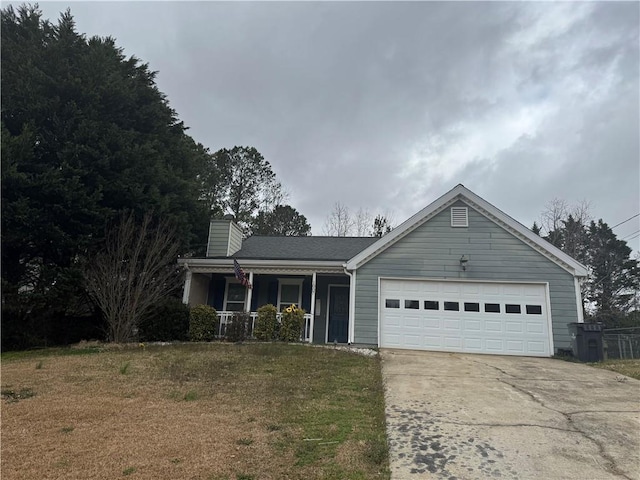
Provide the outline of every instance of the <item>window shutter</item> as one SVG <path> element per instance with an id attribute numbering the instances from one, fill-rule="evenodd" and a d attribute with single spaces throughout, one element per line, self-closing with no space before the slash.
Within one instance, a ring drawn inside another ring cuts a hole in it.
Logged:
<path id="1" fill-rule="evenodd" d="M 468 227 L 468 207 L 451 207 L 451 227 Z"/>

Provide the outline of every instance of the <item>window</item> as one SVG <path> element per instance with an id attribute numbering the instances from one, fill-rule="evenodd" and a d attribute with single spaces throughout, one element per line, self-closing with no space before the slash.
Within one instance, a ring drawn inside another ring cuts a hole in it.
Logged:
<path id="1" fill-rule="evenodd" d="M 464 311 L 467 312 L 478 312 L 480 311 L 480 307 L 479 303 L 469 303 L 465 302 L 464 305 Z"/>
<path id="2" fill-rule="evenodd" d="M 541 305 L 526 305 L 526 313 L 530 315 L 541 315 L 542 313 L 542 309 Z"/>
<path id="3" fill-rule="evenodd" d="M 444 304 L 444 310 L 447 311 L 459 311 L 459 303 L 457 302 L 449 302 L 445 301 Z"/>
<path id="4" fill-rule="evenodd" d="M 385 307 L 388 308 L 400 308 L 400 301 L 397 299 L 386 299 L 385 302 Z"/>
<path id="5" fill-rule="evenodd" d="M 468 227 L 468 207 L 451 207 L 451 227 Z"/>
<path id="6" fill-rule="evenodd" d="M 407 309 L 419 309 L 419 301 L 417 300 L 405 300 L 404 304 L 404 308 Z"/>
<path id="7" fill-rule="evenodd" d="M 505 307 L 505 312 L 511 314 L 520 314 L 521 312 L 521 306 L 517 304 L 506 304 Z"/>
<path id="8" fill-rule="evenodd" d="M 494 303 L 485 303 L 484 306 L 484 311 L 487 313 L 500 313 L 500 304 Z"/>
<path id="9" fill-rule="evenodd" d="M 439 310 L 439 303 L 438 301 L 434 301 L 426 300 L 428 301 L 424 301 L 424 309 L 427 310 Z"/>
<path id="10" fill-rule="evenodd" d="M 245 307 L 246 289 L 243 285 L 236 281 L 228 279 L 226 291 L 224 310 L 227 311 L 244 311 Z"/>
<path id="11" fill-rule="evenodd" d="M 282 312 L 286 308 L 293 304 L 299 307 L 301 306 L 302 287 L 303 279 L 279 279 L 278 304 L 278 311 Z"/>

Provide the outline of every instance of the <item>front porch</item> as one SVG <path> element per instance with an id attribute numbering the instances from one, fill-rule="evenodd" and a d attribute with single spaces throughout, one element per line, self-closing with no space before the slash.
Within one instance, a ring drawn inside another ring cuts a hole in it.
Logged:
<path id="1" fill-rule="evenodd" d="M 234 275 L 233 268 L 190 268 L 187 272 L 183 301 L 189 305 L 206 304 L 216 309 L 220 319 L 218 335 L 222 337 L 235 312 L 246 312 L 251 318 L 250 334 L 253 334 L 258 307 L 272 303 L 280 313 L 293 303 L 305 311 L 303 331 L 301 341 L 312 343 L 347 343 L 351 341 L 350 334 L 350 277 L 344 273 L 332 272 L 308 271 L 302 272 L 296 269 L 268 269 L 249 269 L 243 265 L 252 288 L 248 288 L 241 284 Z"/>

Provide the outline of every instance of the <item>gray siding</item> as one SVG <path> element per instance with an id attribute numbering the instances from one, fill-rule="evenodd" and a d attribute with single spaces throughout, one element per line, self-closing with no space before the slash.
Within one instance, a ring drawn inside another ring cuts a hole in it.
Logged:
<path id="1" fill-rule="evenodd" d="M 469 206 L 469 228 L 451 228 L 450 223 L 450 208 L 446 209 L 368 262 L 357 270 L 355 313 L 355 343 L 378 344 L 378 277 L 398 277 L 436 279 L 549 282 L 554 348 L 570 348 L 570 340 L 567 323 L 577 322 L 577 312 L 574 279 L 572 275 L 496 224 Z M 459 260 L 463 253 L 469 259 L 467 271 L 461 272 Z M 468 206 L 460 201 L 453 206 Z"/>
<path id="2" fill-rule="evenodd" d="M 229 233 L 229 249 L 227 255 L 231 256 L 241 249 L 242 247 L 243 236 L 242 231 L 235 223 L 230 223 L 229 228 L 230 228 Z"/>
<path id="3" fill-rule="evenodd" d="M 207 257 L 223 256 L 227 256 L 229 241 L 229 237 L 230 221 L 226 220 L 211 220 L 210 224 L 209 233 L 207 253 Z"/>

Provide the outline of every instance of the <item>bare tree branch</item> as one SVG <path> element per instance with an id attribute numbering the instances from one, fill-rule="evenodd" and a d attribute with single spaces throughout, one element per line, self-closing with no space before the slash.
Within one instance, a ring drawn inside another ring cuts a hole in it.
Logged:
<path id="1" fill-rule="evenodd" d="M 328 236 L 351 236 L 355 223 L 355 222 L 350 213 L 349 208 L 339 202 L 335 202 L 333 210 L 326 219 L 323 229 L 323 233 Z"/>
<path id="2" fill-rule="evenodd" d="M 176 263 L 179 246 L 175 231 L 166 220 L 161 220 L 154 227 L 151 214 L 145 214 L 141 223 L 137 226 L 134 213 L 122 214 L 118 224 L 107 232 L 104 250 L 97 254 L 94 260 L 86 269 L 85 276 L 90 295 L 105 316 L 109 330 L 109 340 L 116 342 L 125 342 L 133 339 L 139 322 L 157 302 L 178 288 L 182 281 L 181 275 Z"/>

